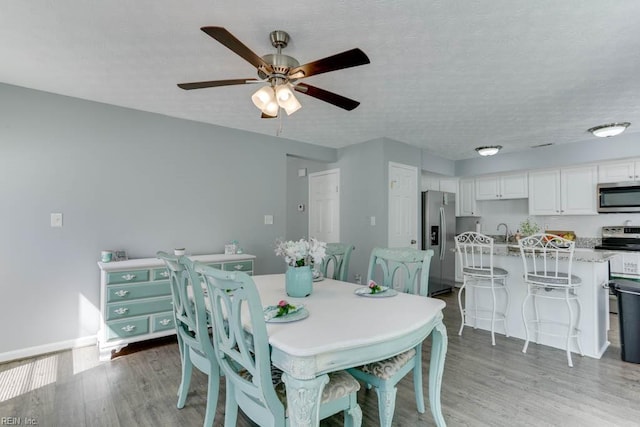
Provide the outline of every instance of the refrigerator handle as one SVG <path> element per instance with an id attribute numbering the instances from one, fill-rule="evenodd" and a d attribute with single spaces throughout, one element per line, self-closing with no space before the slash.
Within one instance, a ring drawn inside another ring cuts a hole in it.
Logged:
<path id="1" fill-rule="evenodd" d="M 444 208 L 440 206 L 440 260 L 444 260 L 445 251 L 446 249 L 446 216 Z"/>

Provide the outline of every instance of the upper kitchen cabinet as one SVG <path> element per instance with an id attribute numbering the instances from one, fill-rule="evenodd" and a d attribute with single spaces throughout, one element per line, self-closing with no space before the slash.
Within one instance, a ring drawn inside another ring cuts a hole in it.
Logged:
<path id="1" fill-rule="evenodd" d="M 475 179 L 460 179 L 459 183 L 458 200 L 456 204 L 456 216 L 480 216 L 477 208 L 475 190 Z"/>
<path id="2" fill-rule="evenodd" d="M 498 175 L 494 176 L 480 177 L 476 178 L 475 183 L 475 190 L 476 200 L 496 200 L 509 199 L 528 198 L 528 182 L 526 173 L 517 173 L 519 174 Z"/>
<path id="3" fill-rule="evenodd" d="M 626 160 L 628 161 L 611 162 L 603 163 L 598 165 L 598 183 L 610 183 L 640 180 L 640 160 Z"/>
<path id="4" fill-rule="evenodd" d="M 423 173 L 422 176 L 422 191 L 426 191 L 430 190 L 457 193 L 458 178 L 452 177 L 447 177 L 433 174 Z"/>
<path id="5" fill-rule="evenodd" d="M 597 166 L 583 166 L 577 167 L 536 171 L 529 172 L 529 215 L 597 215 L 596 202 Z"/>

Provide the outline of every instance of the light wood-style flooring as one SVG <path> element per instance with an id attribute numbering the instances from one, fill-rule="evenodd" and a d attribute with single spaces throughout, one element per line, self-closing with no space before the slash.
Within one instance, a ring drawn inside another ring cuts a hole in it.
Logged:
<path id="1" fill-rule="evenodd" d="M 445 321 L 449 334 L 449 344 L 442 389 L 442 401 L 444 416 L 449 426 L 640 426 L 640 365 L 621 361 L 616 315 L 612 316 L 611 346 L 600 360 L 574 355 L 574 368 L 568 368 L 564 351 L 531 344 L 526 355 L 521 352 L 523 341 L 498 335 L 496 346 L 491 346 L 489 332 L 465 328 L 462 338 L 457 335 L 460 322 L 455 293 L 440 297 L 447 302 Z M 0 365 L 0 426 L 19 420 L 20 425 L 91 427 L 98 426 L 202 426 L 206 399 L 206 377 L 195 369 L 190 394 L 185 408 L 176 410 L 176 394 L 180 376 L 179 354 L 174 338 L 155 342 L 129 346 L 109 362 L 97 362 L 97 348 L 89 347 L 49 354 Z M 409 375 L 399 384 L 394 426 L 434 425 L 430 412 L 421 415 L 416 411 L 411 379 Z M 376 393 L 363 387 L 358 395 L 364 416 L 363 426 L 378 426 Z M 224 418 L 224 384 L 222 384 L 215 425 L 222 426 Z M 342 426 L 341 415 L 322 421 L 323 426 Z M 424 370 L 428 372 L 430 345 L 424 345 Z M 238 426 L 253 426 L 251 422 L 240 415 Z M 429 388 L 425 376 L 425 396 Z"/>

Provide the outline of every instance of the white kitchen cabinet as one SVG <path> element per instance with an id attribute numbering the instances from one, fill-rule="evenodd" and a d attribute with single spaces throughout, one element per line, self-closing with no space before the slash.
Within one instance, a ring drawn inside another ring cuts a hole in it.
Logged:
<path id="1" fill-rule="evenodd" d="M 527 174 L 518 173 L 518 174 L 499 175 L 475 178 L 475 188 L 476 200 L 494 200 L 528 198 L 528 191 Z"/>
<path id="2" fill-rule="evenodd" d="M 456 216 L 480 216 L 477 208 L 475 192 L 475 179 L 460 179 L 459 184 L 458 199 L 456 205 Z"/>
<path id="3" fill-rule="evenodd" d="M 597 215 L 596 202 L 597 166 L 582 166 L 576 167 L 549 170 L 533 171 L 529 172 L 529 215 Z"/>
<path id="4" fill-rule="evenodd" d="M 458 178 L 441 178 L 439 183 L 439 187 L 440 191 L 447 192 L 456 193 L 457 195 L 458 182 Z"/>
<path id="5" fill-rule="evenodd" d="M 458 178 L 452 177 L 446 177 L 438 175 L 433 174 L 423 173 L 421 179 L 421 187 L 422 191 L 429 191 L 429 190 L 446 192 L 457 193 Z"/>
<path id="6" fill-rule="evenodd" d="M 629 160 L 627 161 L 611 162 L 603 163 L 598 165 L 598 183 L 610 183 L 640 180 L 640 160 Z"/>

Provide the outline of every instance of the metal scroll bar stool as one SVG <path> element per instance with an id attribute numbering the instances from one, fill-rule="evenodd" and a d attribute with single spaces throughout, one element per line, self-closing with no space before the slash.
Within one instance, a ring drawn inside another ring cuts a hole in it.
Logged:
<path id="1" fill-rule="evenodd" d="M 456 236 L 456 248 L 462 268 L 463 278 L 463 284 L 458 293 L 458 300 L 461 317 L 460 336 L 465 325 L 476 327 L 477 320 L 491 320 L 491 344 L 495 346 L 495 321 L 502 321 L 504 325 L 505 336 L 509 336 L 507 325 L 507 315 L 509 308 L 510 298 L 509 291 L 506 285 L 507 271 L 493 265 L 493 254 L 494 238 L 475 232 L 466 232 Z M 478 308 L 478 290 L 489 290 L 491 294 L 491 308 Z M 498 312 L 497 307 L 496 290 L 504 291 L 506 298 L 504 311 Z M 466 305 L 462 305 L 462 298 L 463 291 L 467 292 Z M 470 301 L 474 302 L 472 311 L 468 306 Z M 468 293 L 469 288 L 474 289 L 470 296 Z"/>
<path id="2" fill-rule="evenodd" d="M 523 302 L 522 313 L 525 327 L 526 339 L 522 352 L 526 353 L 530 339 L 529 323 L 533 325 L 536 333 L 536 342 L 539 342 L 539 334 L 566 337 L 566 350 L 568 365 L 573 368 L 571 353 L 571 339 L 575 337 L 579 353 L 583 355 L 580 340 L 580 329 L 581 305 L 578 297 L 577 290 L 581 283 L 581 279 L 571 273 L 575 242 L 553 234 L 541 233 L 519 239 L 519 245 L 524 267 L 524 280 L 527 286 L 527 294 Z M 564 301 L 568 312 L 568 324 L 545 320 L 541 318 L 537 300 L 555 300 Z M 543 325 L 553 325 L 567 328 L 567 335 L 543 330 Z M 527 303 L 531 299 L 533 304 L 534 318 L 528 320 L 526 314 Z M 571 305 L 574 301 L 577 308 L 575 315 Z"/>

